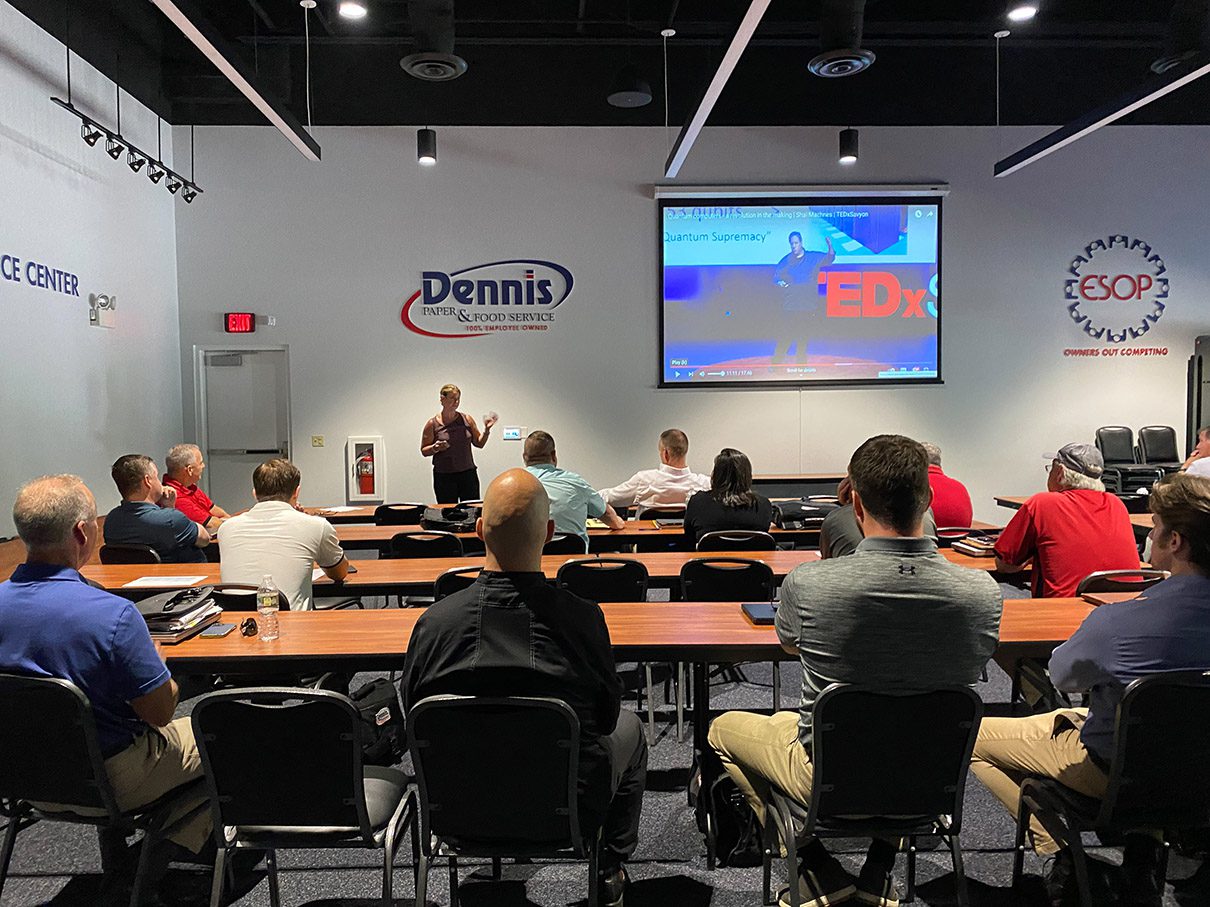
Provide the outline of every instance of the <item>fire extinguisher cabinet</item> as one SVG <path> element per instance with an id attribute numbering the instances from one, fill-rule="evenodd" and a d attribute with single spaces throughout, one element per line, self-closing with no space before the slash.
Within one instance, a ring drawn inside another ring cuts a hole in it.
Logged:
<path id="1" fill-rule="evenodd" d="M 382 436 L 349 436 L 346 445 L 346 477 L 347 497 L 348 503 L 382 503 L 386 501 L 386 462 L 384 442 Z"/>

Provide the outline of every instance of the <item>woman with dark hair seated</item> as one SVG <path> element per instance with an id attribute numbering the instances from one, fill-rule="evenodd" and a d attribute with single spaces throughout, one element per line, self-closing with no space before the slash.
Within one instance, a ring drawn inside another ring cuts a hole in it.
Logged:
<path id="1" fill-rule="evenodd" d="M 711 490 L 695 493 L 687 502 L 684 525 L 685 537 L 694 545 L 705 533 L 724 530 L 745 530 L 770 531 L 773 517 L 773 508 L 770 500 L 752 491 L 752 471 L 750 462 L 746 455 L 736 449 L 724 448 L 715 458 L 711 479 Z"/>

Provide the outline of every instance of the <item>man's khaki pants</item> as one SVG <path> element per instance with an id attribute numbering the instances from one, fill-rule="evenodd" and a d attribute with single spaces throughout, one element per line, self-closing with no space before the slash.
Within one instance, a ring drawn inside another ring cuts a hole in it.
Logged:
<path id="1" fill-rule="evenodd" d="M 1030 776 L 1051 778 L 1079 793 L 1098 798 L 1104 797 L 1108 780 L 1106 773 L 1093 761 L 1080 739 L 1080 730 L 1087 716 L 1087 709 L 1065 709 L 1023 718 L 983 718 L 972 758 L 971 769 L 983 783 L 1006 807 L 1015 819 L 1018 814 L 1021 781 Z M 1039 854 L 1048 855 L 1058 852 L 1059 846 L 1045 831 L 1035 817 L 1031 816 L 1030 837 L 1034 848 Z"/>
<path id="2" fill-rule="evenodd" d="M 763 826 L 765 822 L 764 804 L 772 785 L 802 803 L 809 802 L 811 794 L 812 766 L 808 755 L 798 738 L 799 711 L 780 711 L 771 716 L 732 710 L 721 715 L 709 726 L 708 743 L 719 756 L 724 768 L 745 797 Z"/>
<path id="3" fill-rule="evenodd" d="M 133 810 L 159 799 L 173 789 L 202 776 L 202 767 L 189 718 L 179 718 L 162 728 L 149 728 L 126 749 L 106 759 L 105 766 L 119 809 L 123 811 Z M 196 810 L 196 814 L 168 835 L 168 839 L 194 853 L 200 852 L 212 830 L 211 812 L 206 805 L 209 796 L 203 792 L 185 800 L 168 815 L 166 826 Z M 91 814 L 95 811 L 78 810 L 83 814 Z M 52 804 L 41 804 L 53 809 Z"/>

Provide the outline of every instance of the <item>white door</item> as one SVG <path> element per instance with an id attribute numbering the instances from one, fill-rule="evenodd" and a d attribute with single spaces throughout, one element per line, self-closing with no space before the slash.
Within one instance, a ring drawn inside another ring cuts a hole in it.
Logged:
<path id="1" fill-rule="evenodd" d="M 256 466 L 272 457 L 290 457 L 290 410 L 288 352 L 287 348 L 265 349 L 195 349 L 198 441 L 207 465 L 202 484 L 215 503 L 232 514 L 252 506 L 252 473 Z"/>

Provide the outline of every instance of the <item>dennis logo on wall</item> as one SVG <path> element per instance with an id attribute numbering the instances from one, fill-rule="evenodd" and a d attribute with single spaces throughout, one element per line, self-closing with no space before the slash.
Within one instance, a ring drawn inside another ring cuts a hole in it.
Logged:
<path id="1" fill-rule="evenodd" d="M 483 336 L 501 332 L 546 331 L 555 322 L 556 310 L 571 294 L 574 281 L 569 269 L 553 262 L 534 259 L 516 259 L 487 263 L 451 272 L 423 271 L 420 288 L 405 301 L 400 314 L 401 324 L 415 333 L 428 337 L 447 339 Z"/>
<path id="2" fill-rule="evenodd" d="M 1127 346 L 1151 339 L 1146 336 L 1164 315 L 1169 297 L 1169 282 L 1166 266 L 1161 256 L 1144 240 L 1124 234 L 1114 234 L 1091 241 L 1070 263 L 1064 283 L 1064 301 L 1070 318 L 1085 336 L 1106 345 L 1084 350 L 1065 350 L 1066 356 L 1119 356 L 1118 345 L 1128 345 L 1119 352 L 1122 356 L 1167 354 L 1167 348 Z"/>

